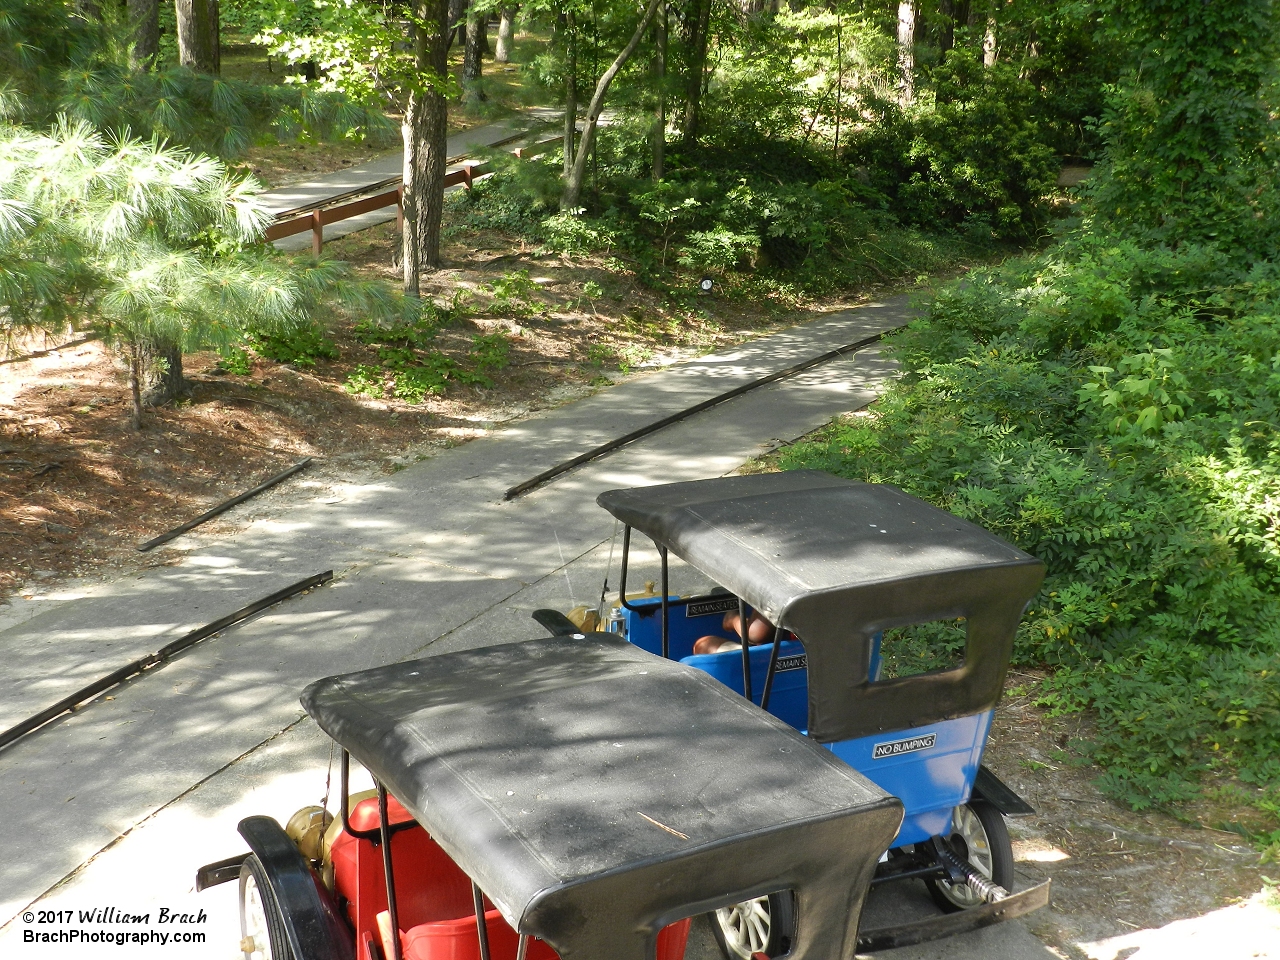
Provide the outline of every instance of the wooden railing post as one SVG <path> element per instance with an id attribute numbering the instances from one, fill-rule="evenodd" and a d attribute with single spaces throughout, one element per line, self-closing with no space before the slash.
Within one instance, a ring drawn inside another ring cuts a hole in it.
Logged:
<path id="1" fill-rule="evenodd" d="M 312 212 L 313 254 L 318 257 L 321 255 L 323 242 L 323 221 L 320 209 Z"/>

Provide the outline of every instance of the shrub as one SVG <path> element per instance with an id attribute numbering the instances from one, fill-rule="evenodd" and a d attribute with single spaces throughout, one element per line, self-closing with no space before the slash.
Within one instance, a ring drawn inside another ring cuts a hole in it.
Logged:
<path id="1" fill-rule="evenodd" d="M 1060 712 L 1090 708 L 1098 715 L 1097 736 L 1074 747 L 1101 765 L 1103 788 L 1137 807 L 1178 802 L 1194 795 L 1204 777 L 1232 777 L 1260 787 L 1280 779 L 1280 442 L 1280 279 L 1272 265 L 1231 269 L 1215 251 L 1184 247 L 1175 252 L 1081 236 L 1041 258 L 976 273 L 944 290 L 924 318 L 893 339 L 893 348 L 909 373 L 879 401 L 873 415 L 840 420 L 818 439 L 792 448 L 781 458 L 785 467 L 816 466 L 854 479 L 892 483 L 1004 536 L 1047 562 L 1047 582 L 1024 618 L 1015 651 L 1016 661 L 1050 668 L 1038 702 Z M 1217 282 L 1206 285 L 1201 266 L 1218 263 Z"/>
<path id="2" fill-rule="evenodd" d="M 314 323 L 293 331 L 278 333 L 252 333 L 247 341 L 254 351 L 263 358 L 300 367 L 313 367 L 317 359 L 335 360 L 340 356 L 337 346 L 326 334 L 320 325 Z"/>
<path id="3" fill-rule="evenodd" d="M 876 121 L 854 134 L 844 155 L 872 187 L 888 198 L 890 209 L 904 221 L 924 225 L 944 223 L 962 228 L 975 236 L 1024 241 L 1037 238 L 1048 217 L 1047 196 L 1056 184 L 1058 159 L 1048 143 L 1049 131 L 1040 127 L 1037 90 L 1019 77 L 1015 65 L 998 63 L 986 69 L 973 51 L 954 48 L 936 73 L 937 99 L 903 110 L 894 101 L 878 100 Z"/>

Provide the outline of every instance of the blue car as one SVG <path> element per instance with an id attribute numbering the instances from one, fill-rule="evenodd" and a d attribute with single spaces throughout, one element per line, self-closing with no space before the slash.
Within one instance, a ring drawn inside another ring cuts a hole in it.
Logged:
<path id="1" fill-rule="evenodd" d="M 887 485 L 855 483 L 815 471 L 797 471 L 606 491 L 596 501 L 623 524 L 620 594 L 608 627 L 639 648 L 703 671 L 823 746 L 904 805 L 904 819 L 880 863 L 873 884 L 915 877 L 924 881 L 944 916 L 859 933 L 859 952 L 906 946 L 1021 915 L 1048 903 L 1048 882 L 1015 894 L 1012 849 L 1002 816 L 1031 813 L 1031 808 L 981 763 L 1020 617 L 1044 580 L 1043 563 L 986 531 Z M 785 956 L 796 928 L 795 901 L 787 890 L 715 911 L 711 926 L 729 960 Z M 962 662 L 948 669 L 900 677 L 882 677 L 881 647 L 885 631 L 924 623 L 963 620 L 966 636 Z M 650 596 L 627 595 L 627 569 L 632 531 L 652 539 L 661 559 L 661 582 Z M 720 586 L 704 596 L 679 596 L 670 592 L 668 555 L 674 554 Z M 759 615 L 771 629 L 772 640 L 752 646 L 732 630 Z M 538 619 L 558 633 L 580 628 L 559 614 L 539 610 Z"/>

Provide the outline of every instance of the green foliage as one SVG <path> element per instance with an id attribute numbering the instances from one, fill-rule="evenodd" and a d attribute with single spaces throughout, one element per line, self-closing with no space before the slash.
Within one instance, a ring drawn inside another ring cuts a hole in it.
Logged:
<path id="1" fill-rule="evenodd" d="M 238 346 L 228 346 L 221 351 L 221 356 L 216 365 L 218 369 L 237 376 L 249 376 L 252 371 L 252 361 L 245 349 Z"/>
<path id="2" fill-rule="evenodd" d="M 574 215 L 555 212 L 550 202 L 521 207 L 527 198 L 519 167 L 504 169 L 481 183 L 455 208 L 466 226 L 498 228 L 519 233 L 555 251 L 567 253 L 620 252 L 639 264 L 644 274 L 656 274 L 677 265 L 694 271 L 756 270 L 777 281 L 795 282 L 812 291 L 828 291 L 856 283 L 926 272 L 969 248 L 964 242 L 898 226 L 892 216 L 866 202 L 871 194 L 861 182 L 812 148 L 758 144 L 751 148 L 711 147 L 670 151 L 671 172 L 658 184 L 636 172 L 636 155 L 607 157 L 602 146 L 602 187 L 595 214 Z M 553 167 L 534 161 L 525 167 Z M 634 149 L 648 149 L 642 141 Z"/>
<path id="3" fill-rule="evenodd" d="M 509 345 L 503 332 L 475 337 L 473 341 L 473 363 L 469 369 L 437 349 L 433 341 L 447 316 L 439 308 L 426 304 L 420 314 L 393 323 L 363 322 L 356 324 L 353 331 L 357 341 L 378 347 L 379 366 L 360 365 L 349 375 L 345 385 L 346 392 L 378 398 L 393 398 L 417 405 L 428 397 L 443 395 L 451 383 L 490 387 L 493 383 L 484 371 L 500 369 L 506 365 Z"/>
<path id="4" fill-rule="evenodd" d="M 987 69 L 973 51 L 954 49 L 934 75 L 937 85 L 936 103 L 927 102 L 905 109 L 888 100 L 878 101 L 876 121 L 854 134 L 844 154 L 901 219 L 918 224 L 950 224 L 974 235 L 1026 241 L 1036 238 L 1048 218 L 1047 198 L 1055 185 L 1059 163 L 1037 118 L 1039 93 L 1012 65 L 999 63 Z"/>
<path id="5" fill-rule="evenodd" d="M 7 92 L 0 115 L 32 125 L 51 124 L 59 115 L 86 122 L 99 130 L 127 131 L 136 138 L 164 140 L 224 157 L 235 157 L 263 139 L 389 137 L 395 129 L 382 113 L 327 90 L 256 84 L 200 74 L 169 64 L 146 70 L 130 62 L 128 23 L 109 6 L 103 5 L 104 21 L 91 23 L 72 14 L 72 4 L 26 0 L 0 0 L 0 92 Z"/>
<path id="6" fill-rule="evenodd" d="M 0 334 L 32 329 L 90 328 L 134 356 L 148 344 L 173 344 L 185 352 L 209 347 L 224 349 L 250 342 L 277 350 L 341 303 L 372 316 L 400 316 L 416 307 L 379 284 L 350 281 L 343 265 L 322 261 L 289 261 L 255 242 L 268 216 L 253 196 L 253 181 L 231 177 L 219 161 L 136 139 L 109 140 L 84 123 L 61 120 L 48 135 L 0 126 Z M 310 349 L 323 350 L 323 343 L 313 339 Z"/>
<path id="7" fill-rule="evenodd" d="M 383 398 L 385 391 L 385 375 L 379 367 L 362 364 L 356 367 L 349 375 L 344 385 L 345 390 L 349 393 L 362 395 L 378 399 Z"/>
<path id="8" fill-rule="evenodd" d="M 502 276 L 491 284 L 493 296 L 491 307 L 493 312 L 521 315 L 533 312 L 537 305 L 536 297 L 537 285 L 531 280 L 528 269 L 522 269 Z"/>
<path id="9" fill-rule="evenodd" d="M 477 372 L 503 370 L 509 363 L 510 341 L 505 332 L 498 330 L 488 334 L 476 335 L 473 339 L 472 358 L 474 367 Z"/>
<path id="10" fill-rule="evenodd" d="M 1280 781 L 1280 592 L 1280 433 L 1280 276 L 1272 266 L 1226 265 L 1215 252 L 1185 247 L 1174 253 L 1082 234 L 1040 258 L 973 274 L 943 291 L 925 316 L 892 341 L 909 374 L 880 401 L 874 414 L 841 420 L 817 441 L 791 448 L 782 456 L 785 467 L 815 466 L 861 480 L 893 483 L 1009 539 L 1047 562 L 1049 578 L 1022 622 L 1015 659 L 1055 670 L 1038 701 L 1058 712 L 1091 708 L 1098 715 L 1097 736 L 1076 748 L 1102 766 L 1102 786 L 1137 807 L 1187 800 L 1205 776 L 1232 776 L 1257 785 Z M 1204 265 L 1217 264 L 1216 281 L 1206 283 Z"/>
<path id="11" fill-rule="evenodd" d="M 411 8 L 337 0 L 310 0 L 304 5 L 291 0 L 256 0 L 242 5 L 244 25 L 257 31 L 253 41 L 265 47 L 272 54 L 291 64 L 311 64 L 316 75 L 310 84 L 322 91 L 341 94 L 373 111 L 384 107 L 388 99 L 402 111 L 411 95 L 432 89 L 447 96 L 456 93 L 456 83 L 451 76 L 436 76 L 416 65 L 412 43 L 405 43 L 406 23 L 415 20 Z M 309 83 L 301 74 L 288 79 L 297 84 Z M 423 28 L 433 33 L 438 25 L 422 23 Z"/>
<path id="12" fill-rule="evenodd" d="M 1279 57 L 1276 9 L 1268 0 L 1232 0 L 1205 4 L 1197 0 L 1150 0 L 1136 5 L 1109 0 L 1102 6 L 1113 31 L 1127 38 L 1137 51 L 1130 69 L 1109 91 L 1101 130 L 1108 143 L 1107 158 L 1090 190 L 1096 216 L 1112 230 L 1160 243 L 1204 243 L 1265 257 L 1275 250 L 1278 205 L 1275 185 L 1276 121 L 1268 101 Z"/>
<path id="13" fill-rule="evenodd" d="M 287 332 L 278 334 L 264 333 L 251 333 L 247 341 L 256 354 L 266 359 L 299 367 L 313 367 L 317 359 L 335 360 L 340 356 L 337 346 L 327 335 L 321 325 L 313 323 Z"/>

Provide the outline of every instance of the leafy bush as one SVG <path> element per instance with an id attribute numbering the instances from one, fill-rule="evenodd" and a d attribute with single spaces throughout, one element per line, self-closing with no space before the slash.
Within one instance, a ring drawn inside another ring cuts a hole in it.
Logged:
<path id="1" fill-rule="evenodd" d="M 495 312 L 521 315 L 533 312 L 537 303 L 536 298 L 537 286 L 531 279 L 527 268 L 502 275 L 490 285 L 494 297 L 490 308 Z"/>
<path id="2" fill-rule="evenodd" d="M 252 361 L 248 354 L 242 347 L 234 346 L 227 346 L 220 351 L 220 358 L 215 365 L 218 369 L 237 376 L 248 376 L 252 371 Z"/>
<path id="3" fill-rule="evenodd" d="M 974 235 L 1025 241 L 1037 237 L 1049 214 L 1045 199 L 1056 183 L 1058 161 L 1038 120 L 1038 93 L 1010 63 L 984 67 L 973 51 L 955 48 L 935 74 L 937 92 L 936 103 L 924 102 L 905 110 L 892 101 L 879 100 L 877 120 L 854 135 L 844 155 L 888 201 L 890 208 L 904 221 L 924 225 L 945 223 L 960 227 Z"/>
<path id="4" fill-rule="evenodd" d="M 817 440 L 791 448 L 782 459 L 785 467 L 814 466 L 860 480 L 892 483 L 1014 541 L 1047 563 L 1048 579 L 1023 621 L 1014 654 L 1019 662 L 1052 668 L 1039 700 L 1057 712 L 1092 708 L 1099 718 L 1097 737 L 1075 747 L 1103 767 L 1102 786 L 1137 807 L 1186 800 L 1205 776 L 1230 777 L 1260 787 L 1280 781 L 1280 430 L 1280 271 L 1270 264 L 1231 267 L 1216 251 L 1184 245 L 1177 252 L 1079 235 L 1042 258 L 975 273 L 944 290 L 924 317 L 894 339 L 893 347 L 909 374 L 878 403 L 874 414 L 841 420 Z M 1216 282 L 1205 283 L 1205 265 L 1216 264 Z"/>
<path id="5" fill-rule="evenodd" d="M 472 356 L 474 368 L 478 372 L 503 369 L 509 364 L 510 340 L 503 331 L 499 330 L 488 334 L 476 335 L 473 339 Z"/>
<path id="6" fill-rule="evenodd" d="M 313 367 L 317 359 L 335 360 L 340 356 L 337 346 L 326 334 L 320 325 L 314 323 L 293 331 L 278 333 L 252 333 L 248 341 L 254 352 L 263 358 L 300 367 Z"/>
<path id="7" fill-rule="evenodd" d="M 363 343 L 378 347 L 379 366 L 359 365 L 348 377 L 345 388 L 349 393 L 398 399 L 417 405 L 429 396 L 444 395 L 450 383 L 492 386 L 492 382 L 484 371 L 504 367 L 509 346 L 502 332 L 476 337 L 473 342 L 474 369 L 469 369 L 434 347 L 434 339 L 446 316 L 439 308 L 424 303 L 421 315 L 396 323 L 361 322 L 355 325 L 353 332 L 356 339 Z"/>

